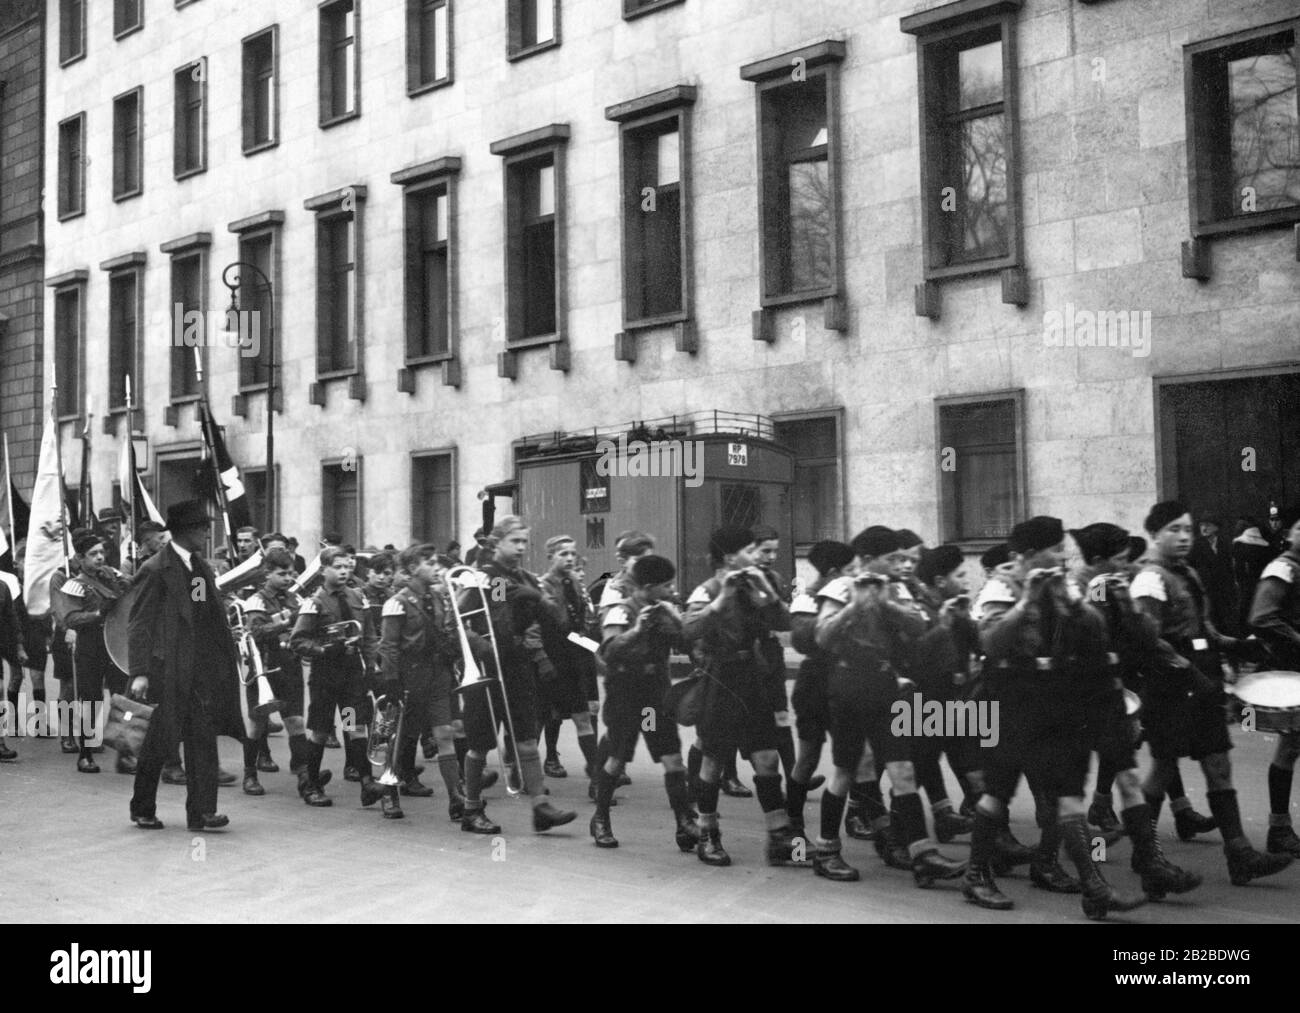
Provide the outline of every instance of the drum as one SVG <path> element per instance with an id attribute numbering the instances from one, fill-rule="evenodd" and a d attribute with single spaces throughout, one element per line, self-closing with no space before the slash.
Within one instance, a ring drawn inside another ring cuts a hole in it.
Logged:
<path id="1" fill-rule="evenodd" d="M 1264 732 L 1287 733 L 1300 733 L 1300 673 L 1281 671 L 1264 671 L 1242 675 L 1235 685 L 1227 688 L 1253 713 L 1255 730 Z M 1243 721 L 1249 716 L 1243 713 Z"/>

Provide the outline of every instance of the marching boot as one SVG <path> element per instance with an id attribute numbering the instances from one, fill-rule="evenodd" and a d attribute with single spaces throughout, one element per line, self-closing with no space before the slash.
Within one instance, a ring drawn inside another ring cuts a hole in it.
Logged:
<path id="1" fill-rule="evenodd" d="M 811 861 L 807 856 L 808 846 L 806 838 L 794 836 L 789 825 L 769 830 L 766 848 L 766 860 L 770 866 L 802 868 L 811 866 Z"/>
<path id="2" fill-rule="evenodd" d="M 1180 894 L 1188 892 L 1200 886 L 1203 879 L 1197 874 L 1181 869 L 1166 859 L 1148 805 L 1142 804 L 1123 810 L 1123 820 L 1133 844 L 1131 869 L 1140 875 L 1144 893 L 1153 901 L 1159 901 L 1169 893 Z"/>
<path id="3" fill-rule="evenodd" d="M 949 843 L 958 836 L 963 836 L 970 833 L 972 829 L 972 823 L 970 819 L 948 808 L 934 812 L 933 817 L 935 834 L 939 843 Z"/>
<path id="4" fill-rule="evenodd" d="M 461 825 L 462 831 L 486 835 L 492 835 L 501 833 L 501 827 L 493 822 L 486 816 L 484 803 L 480 800 L 476 802 L 466 800 Z"/>
<path id="5" fill-rule="evenodd" d="M 870 841 L 875 840 L 876 835 L 870 824 L 865 817 L 865 812 L 861 803 L 850 798 L 848 802 L 845 818 L 845 833 L 851 838 L 858 840 Z"/>
<path id="6" fill-rule="evenodd" d="M 836 840 L 830 843 L 818 844 L 813 856 L 813 867 L 815 875 L 836 882 L 854 882 L 860 879 L 859 870 L 847 864 L 842 858 L 840 841 Z"/>
<path id="7" fill-rule="evenodd" d="M 688 808 L 683 809 L 675 811 L 675 820 L 676 824 L 675 839 L 677 845 L 684 854 L 695 850 L 701 839 L 701 831 L 696 821 L 696 814 Z"/>
<path id="8" fill-rule="evenodd" d="M 119 753 L 116 762 L 115 768 L 117 773 L 128 775 L 134 775 L 137 770 L 138 762 L 136 757 Z"/>
<path id="9" fill-rule="evenodd" d="M 332 807 L 332 800 L 323 793 L 323 786 L 326 780 L 320 770 L 325 746 L 309 739 L 304 742 L 305 767 L 299 774 L 299 792 L 306 804 L 313 807 Z"/>
<path id="10" fill-rule="evenodd" d="M 1242 829 L 1236 789 L 1223 789 L 1207 791 L 1207 798 L 1223 837 L 1225 854 L 1232 884 L 1238 886 L 1246 885 L 1253 880 L 1280 872 L 1292 862 L 1291 856 L 1286 854 L 1266 854 L 1255 851 Z"/>
<path id="11" fill-rule="evenodd" d="M 964 881 L 962 891 L 967 901 L 990 910 L 1011 910 L 1014 906 L 1013 901 L 1000 892 L 995 880 L 991 864 L 1001 823 L 1000 819 L 975 807 L 972 832 L 971 857 Z"/>
<path id="12" fill-rule="evenodd" d="M 1087 823 L 1096 828 L 1108 847 L 1118 842 L 1125 834 L 1125 827 L 1127 823 L 1121 824 L 1109 800 L 1095 798 L 1087 812 Z"/>
<path id="13" fill-rule="evenodd" d="M 264 739 L 259 742 L 259 746 L 256 763 L 257 770 L 261 772 L 272 773 L 277 773 L 280 769 L 278 765 L 273 759 L 270 753 L 268 745 Z"/>
<path id="14" fill-rule="evenodd" d="M 896 816 L 887 813 L 873 822 L 874 835 L 873 843 L 878 855 L 888 867 L 904 871 L 912 871 L 913 862 L 903 838 L 900 822 Z"/>
<path id="15" fill-rule="evenodd" d="M 370 774 L 365 774 L 360 781 L 360 802 L 363 807 L 367 807 L 387 796 L 388 792 L 385 786 L 379 785 Z"/>
<path id="16" fill-rule="evenodd" d="M 938 852 L 934 842 L 927 834 L 923 808 L 920 796 L 913 792 L 902 795 L 894 795 L 892 825 L 898 840 L 908 842 L 902 852 L 908 857 L 915 884 L 921 888 L 927 888 L 939 880 L 958 878 L 966 872 L 966 862 L 950 860 Z"/>
<path id="17" fill-rule="evenodd" d="M 1174 812 L 1175 828 L 1180 841 L 1189 842 L 1198 835 L 1211 832 L 1219 828 L 1219 823 L 1217 819 L 1205 816 L 1190 807 Z"/>
<path id="18" fill-rule="evenodd" d="M 568 774 L 567 769 L 561 764 L 558 752 L 547 756 L 543 766 L 543 771 L 546 777 L 557 779 L 567 778 Z"/>
<path id="19" fill-rule="evenodd" d="M 412 775 L 410 778 L 403 781 L 400 786 L 400 794 L 404 796 L 415 797 L 432 797 L 435 793 L 433 788 L 422 783 L 419 779 L 418 775 Z"/>
<path id="20" fill-rule="evenodd" d="M 552 806 L 549 801 L 544 801 L 533 807 L 533 828 L 535 833 L 541 833 L 569 823 L 576 819 L 576 812 L 559 810 Z"/>
<path id="21" fill-rule="evenodd" d="M 716 825 L 708 828 L 701 827 L 701 836 L 696 848 L 697 858 L 706 865 L 720 867 L 731 866 L 730 856 L 722 847 L 719 830 Z"/>
<path id="22" fill-rule="evenodd" d="M 589 827 L 590 832 L 596 846 L 600 848 L 612 849 L 618 847 L 619 843 L 613 835 L 608 813 L 602 813 L 598 811 L 591 819 Z"/>
<path id="23" fill-rule="evenodd" d="M 79 746 L 75 737 L 69 735 L 61 737 L 61 752 L 64 754 L 76 754 L 80 752 Z"/>
<path id="24" fill-rule="evenodd" d="M 999 875 L 1005 875 L 1018 866 L 1032 863 L 1035 855 L 1034 849 L 1020 842 L 1009 829 L 1009 816 L 1004 812 L 1001 817 L 1001 825 L 996 838 L 991 864 L 993 871 Z"/>
<path id="25" fill-rule="evenodd" d="M 244 794 L 256 797 L 264 796 L 266 792 L 264 787 L 260 784 L 257 774 L 256 768 L 245 768 L 245 772 L 243 780 L 242 789 Z"/>
<path id="26" fill-rule="evenodd" d="M 913 857 L 911 866 L 915 884 L 921 888 L 927 888 L 937 881 L 955 879 L 963 876 L 968 871 L 968 863 L 947 858 L 931 845 Z"/>
<path id="27" fill-rule="evenodd" d="M 1030 866 L 1030 880 L 1034 887 L 1050 892 L 1069 894 L 1079 894 L 1083 886 L 1062 868 L 1059 862 L 1059 853 L 1061 841 L 1059 824 L 1053 821 L 1051 825 L 1043 826 L 1039 845 Z"/>
<path id="28" fill-rule="evenodd" d="M 1289 824 L 1278 826 L 1269 826 L 1266 842 L 1267 853 L 1289 855 L 1293 858 L 1300 857 L 1300 839 Z"/>
<path id="29" fill-rule="evenodd" d="M 675 841 L 682 853 L 694 851 L 700 839 L 700 829 L 696 821 L 696 813 L 689 801 L 687 786 L 687 774 L 683 771 L 665 771 L 664 776 L 665 790 L 675 818 Z"/>
<path id="30" fill-rule="evenodd" d="M 1079 874 L 1082 887 L 1082 910 L 1090 920 L 1103 920 L 1112 911 L 1125 912 L 1133 910 L 1145 904 L 1148 898 L 1144 895 L 1128 895 L 1119 893 L 1105 879 L 1098 865 L 1093 862 L 1084 816 L 1064 818 L 1060 823 L 1062 842 Z"/>
<path id="31" fill-rule="evenodd" d="M 449 818 L 451 822 L 460 822 L 464 817 L 466 801 L 462 795 L 456 794 L 449 797 L 448 810 Z"/>
<path id="32" fill-rule="evenodd" d="M 383 818 L 392 820 L 404 818 L 404 813 L 400 805 L 400 800 L 396 792 L 390 790 L 386 790 L 381 799 L 381 809 Z"/>

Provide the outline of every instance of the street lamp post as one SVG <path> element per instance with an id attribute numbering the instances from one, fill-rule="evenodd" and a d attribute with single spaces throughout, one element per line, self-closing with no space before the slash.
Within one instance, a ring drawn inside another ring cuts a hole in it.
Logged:
<path id="1" fill-rule="evenodd" d="M 247 270 L 252 272 L 260 279 L 259 286 L 268 292 L 269 346 L 267 361 L 265 474 L 265 528 L 267 532 L 276 530 L 275 504 L 274 431 L 275 396 L 277 387 L 276 373 L 277 365 L 276 344 L 278 336 L 275 323 L 275 302 L 273 285 L 265 273 L 256 265 L 248 262 L 236 261 L 227 265 L 222 271 L 222 282 L 231 292 L 231 304 L 228 312 L 227 329 L 238 319 L 239 308 L 237 294 L 243 284 L 242 271 Z M 233 270 L 234 280 L 230 277 Z"/>

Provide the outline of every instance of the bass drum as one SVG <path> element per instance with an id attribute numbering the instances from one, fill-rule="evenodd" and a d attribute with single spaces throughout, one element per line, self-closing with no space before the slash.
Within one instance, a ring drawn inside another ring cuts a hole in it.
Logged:
<path id="1" fill-rule="evenodd" d="M 135 584 L 118 599 L 106 616 L 103 629 L 103 634 L 107 651 L 111 659 L 122 672 L 129 675 L 128 624 L 132 605 L 141 585 Z"/>

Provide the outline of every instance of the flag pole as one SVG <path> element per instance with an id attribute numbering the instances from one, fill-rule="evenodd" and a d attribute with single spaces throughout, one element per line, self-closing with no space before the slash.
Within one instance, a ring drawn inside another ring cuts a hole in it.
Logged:
<path id="1" fill-rule="evenodd" d="M 5 492 L 10 532 L 10 540 L 15 556 L 15 565 L 17 562 L 16 548 L 17 544 L 12 491 L 12 483 L 8 435 L 6 431 L 3 435 L 3 441 L 5 472 Z"/>
<path id="2" fill-rule="evenodd" d="M 52 377 L 51 388 L 51 416 L 55 439 L 55 448 L 58 473 L 60 513 L 62 547 L 64 558 L 64 568 L 65 576 L 70 577 L 69 532 L 69 525 L 61 448 L 61 436 L 57 410 L 58 398 L 57 377 L 52 363 L 51 373 Z"/>
<path id="3" fill-rule="evenodd" d="M 131 474 L 125 478 L 131 483 L 130 491 L 130 507 L 126 512 L 128 516 L 124 525 L 127 537 L 127 557 L 133 576 L 137 568 L 137 554 L 135 521 L 137 495 L 135 490 L 136 476 L 134 470 L 135 465 L 133 447 L 133 406 L 130 374 L 126 373 L 125 379 L 126 439 L 128 443 L 127 459 L 131 469 Z M 128 492 L 124 484 L 122 493 Z"/>

